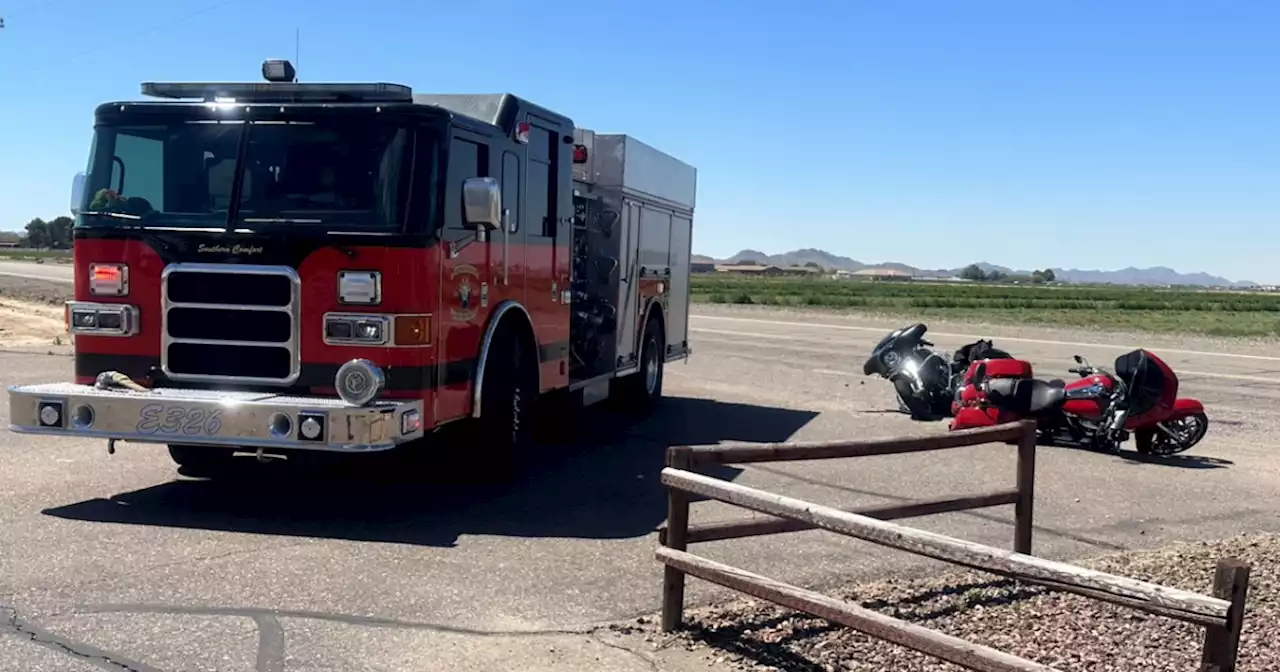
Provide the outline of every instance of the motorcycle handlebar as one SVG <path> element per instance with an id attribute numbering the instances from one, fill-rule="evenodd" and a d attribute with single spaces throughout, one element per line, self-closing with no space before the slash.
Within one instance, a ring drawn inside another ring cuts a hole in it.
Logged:
<path id="1" fill-rule="evenodd" d="M 920 343 L 925 346 L 928 347 L 934 347 L 934 343 L 924 339 L 920 339 Z"/>

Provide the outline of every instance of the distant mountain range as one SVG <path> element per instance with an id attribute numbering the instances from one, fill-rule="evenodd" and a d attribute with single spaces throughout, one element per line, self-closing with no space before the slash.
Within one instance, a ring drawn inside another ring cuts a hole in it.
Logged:
<path id="1" fill-rule="evenodd" d="M 826 269 L 853 271 L 868 269 L 890 269 L 912 274 L 940 277 L 957 276 L 964 268 L 942 269 L 922 269 L 896 262 L 866 263 L 818 249 L 808 248 L 772 255 L 749 249 L 743 250 L 725 260 L 718 260 L 702 255 L 693 255 L 694 262 L 711 263 L 740 263 L 752 261 L 767 265 L 786 266 L 801 266 L 812 262 Z M 1057 281 L 1072 283 L 1107 283 L 1123 285 L 1175 285 L 1225 287 L 1242 287 L 1258 285 L 1251 281 L 1234 281 L 1201 272 L 1181 273 L 1166 267 L 1137 268 L 1129 267 L 1117 270 L 1091 270 L 1052 268 Z M 1031 270 L 1013 269 L 978 261 L 978 266 L 987 272 L 997 271 L 1012 275 L 1030 275 Z"/>

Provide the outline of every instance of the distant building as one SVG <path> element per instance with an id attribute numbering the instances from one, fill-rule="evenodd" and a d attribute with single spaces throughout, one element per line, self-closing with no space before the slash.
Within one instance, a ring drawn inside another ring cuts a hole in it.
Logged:
<path id="1" fill-rule="evenodd" d="M 714 272 L 723 274 L 774 277 L 783 276 L 819 276 L 823 274 L 823 269 L 802 266 L 782 267 L 774 265 L 740 264 L 715 264 Z"/>

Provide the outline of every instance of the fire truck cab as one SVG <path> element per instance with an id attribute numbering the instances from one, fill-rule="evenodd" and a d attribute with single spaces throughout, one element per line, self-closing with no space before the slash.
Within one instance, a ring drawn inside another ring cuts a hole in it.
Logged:
<path id="1" fill-rule="evenodd" d="M 626 135 L 599 134 L 575 126 L 571 119 L 511 94 L 418 94 L 403 85 L 299 83 L 288 61 L 267 61 L 261 83 L 144 83 L 146 99 L 99 105 L 87 169 L 73 183 L 75 298 L 67 304 L 68 328 L 75 342 L 75 380 L 9 388 L 11 430 L 24 433 L 166 444 L 176 463 L 193 472 L 221 465 L 236 452 L 295 454 L 299 451 L 374 452 L 412 444 L 412 450 L 451 450 L 420 440 L 449 423 L 469 423 L 467 452 L 484 451 L 506 460 L 528 446 L 532 415 L 549 394 L 587 404 L 613 397 L 644 407 L 661 397 L 664 364 L 688 356 L 689 265 L 696 169 Z"/>

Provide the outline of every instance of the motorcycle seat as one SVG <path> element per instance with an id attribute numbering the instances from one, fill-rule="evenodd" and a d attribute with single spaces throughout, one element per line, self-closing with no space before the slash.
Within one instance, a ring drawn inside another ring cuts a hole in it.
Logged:
<path id="1" fill-rule="evenodd" d="M 1065 399 L 1065 381 L 1057 379 L 1049 381 L 1026 378 L 1018 378 L 989 379 L 987 386 L 987 401 L 993 405 L 1021 415 L 1037 415 L 1057 408 Z"/>

